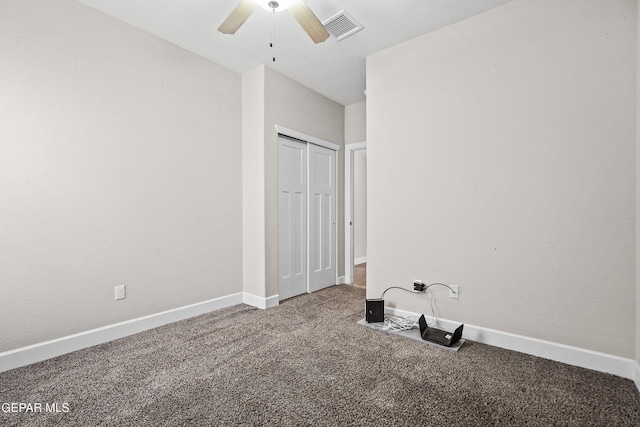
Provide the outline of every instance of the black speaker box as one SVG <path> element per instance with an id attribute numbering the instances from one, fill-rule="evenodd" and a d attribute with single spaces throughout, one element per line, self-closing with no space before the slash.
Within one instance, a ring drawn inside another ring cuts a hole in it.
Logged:
<path id="1" fill-rule="evenodd" d="M 366 299 L 366 320 L 368 323 L 379 322 L 384 322 L 384 299 Z"/>

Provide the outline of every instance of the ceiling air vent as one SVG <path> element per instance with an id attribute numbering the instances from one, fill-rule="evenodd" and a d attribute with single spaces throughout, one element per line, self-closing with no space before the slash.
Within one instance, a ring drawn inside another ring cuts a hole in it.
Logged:
<path id="1" fill-rule="evenodd" d="M 364 27 L 358 23 L 348 14 L 344 10 L 337 13 L 337 14 L 323 22 L 325 29 L 339 41 L 363 29 Z"/>

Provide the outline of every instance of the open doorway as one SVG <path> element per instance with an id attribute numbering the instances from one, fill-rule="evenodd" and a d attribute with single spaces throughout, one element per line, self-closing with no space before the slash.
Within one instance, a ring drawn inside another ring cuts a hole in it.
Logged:
<path id="1" fill-rule="evenodd" d="M 354 273 L 353 286 L 361 288 L 366 288 L 366 263 L 361 263 L 354 266 Z"/>
<path id="2" fill-rule="evenodd" d="M 366 286 L 367 236 L 367 198 L 366 178 L 367 174 L 366 165 L 366 142 L 345 145 L 345 283 Z"/>

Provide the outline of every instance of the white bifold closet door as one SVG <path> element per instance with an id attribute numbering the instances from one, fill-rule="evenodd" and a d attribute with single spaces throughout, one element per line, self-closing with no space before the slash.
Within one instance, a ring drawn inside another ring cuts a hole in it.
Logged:
<path id="1" fill-rule="evenodd" d="M 309 143 L 308 148 L 309 171 L 308 180 L 309 201 L 308 206 L 308 246 L 309 252 L 308 257 L 309 263 L 308 268 L 309 279 L 308 291 L 312 292 L 335 284 L 336 280 L 336 190 L 335 151 Z"/>
<path id="2" fill-rule="evenodd" d="M 279 227 L 278 231 L 279 285 L 279 296 L 281 300 L 307 292 L 307 144 L 279 136 L 278 163 L 279 210 L 278 215 Z"/>
<path id="3" fill-rule="evenodd" d="M 311 292 L 336 284 L 336 181 L 336 151 L 327 148 L 279 136 L 278 162 L 279 212 L 278 250 L 279 260 L 279 296 L 280 300 L 307 292 Z"/>

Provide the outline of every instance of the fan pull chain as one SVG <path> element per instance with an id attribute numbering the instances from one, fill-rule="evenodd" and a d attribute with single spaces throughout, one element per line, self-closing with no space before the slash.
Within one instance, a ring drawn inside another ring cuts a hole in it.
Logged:
<path id="1" fill-rule="evenodd" d="M 275 41 L 275 18 L 276 10 L 275 7 L 272 11 L 272 26 L 271 39 L 270 46 L 272 50 L 272 61 L 274 62 L 276 61 L 275 54 L 275 45 L 274 47 Z"/>

